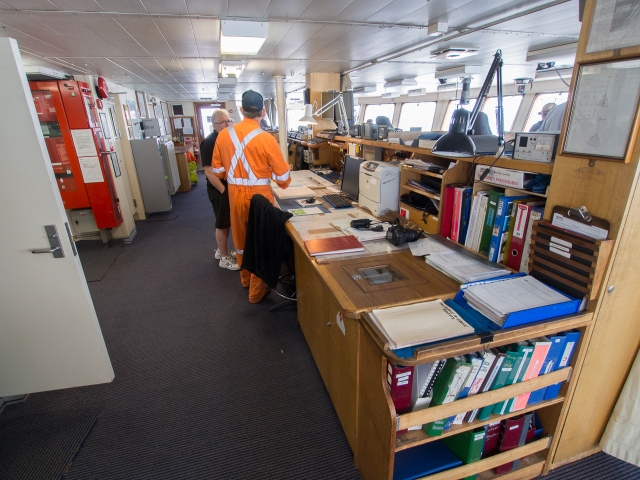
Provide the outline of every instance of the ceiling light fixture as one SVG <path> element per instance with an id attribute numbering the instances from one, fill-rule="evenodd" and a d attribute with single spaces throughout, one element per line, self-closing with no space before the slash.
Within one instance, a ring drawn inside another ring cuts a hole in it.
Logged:
<path id="1" fill-rule="evenodd" d="M 546 48 L 530 50 L 527 52 L 526 61 L 529 62 L 547 62 L 552 61 L 557 62 L 561 62 L 565 64 L 570 64 L 574 63 L 577 46 L 577 42 Z"/>
<path id="2" fill-rule="evenodd" d="M 404 78 L 402 79 L 392 80 L 388 81 L 384 84 L 384 88 L 405 87 L 417 86 L 417 81 L 413 78 Z"/>
<path id="3" fill-rule="evenodd" d="M 435 51 L 430 53 L 431 58 L 445 59 L 446 60 L 463 58 L 477 54 L 480 51 L 476 48 L 450 47 Z"/>
<path id="4" fill-rule="evenodd" d="M 410 96 L 418 96 L 425 95 L 426 93 L 426 88 L 420 88 L 418 89 L 414 89 L 408 90 L 407 95 Z"/>
<path id="5" fill-rule="evenodd" d="M 244 62 L 240 61 L 223 61 L 219 63 L 219 75 L 223 77 L 239 77 L 245 67 Z"/>
<path id="6" fill-rule="evenodd" d="M 483 66 L 479 65 L 462 65 L 443 69 L 435 72 L 435 79 L 463 77 L 473 74 L 479 74 Z"/>
<path id="7" fill-rule="evenodd" d="M 448 24 L 445 22 L 435 22 L 428 25 L 428 27 L 427 32 L 429 36 L 440 36 L 448 32 Z"/>
<path id="8" fill-rule="evenodd" d="M 268 35 L 268 24 L 263 22 L 239 21 L 221 20 L 221 41 L 220 46 L 222 54 L 237 55 L 257 55 Z"/>

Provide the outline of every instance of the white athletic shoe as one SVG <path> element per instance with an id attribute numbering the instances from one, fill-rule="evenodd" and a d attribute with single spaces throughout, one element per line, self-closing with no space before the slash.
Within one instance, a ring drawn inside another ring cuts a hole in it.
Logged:
<path id="1" fill-rule="evenodd" d="M 231 270 L 239 270 L 240 268 L 237 263 L 235 256 L 231 254 L 230 254 L 226 257 L 224 257 L 220 259 L 219 267 L 224 268 Z"/>
<path id="2" fill-rule="evenodd" d="M 215 254 L 215 259 L 220 259 L 222 258 L 221 253 L 219 249 L 216 249 Z M 236 252 L 235 250 L 229 250 L 228 253 L 229 255 L 233 255 L 235 258 Z"/>

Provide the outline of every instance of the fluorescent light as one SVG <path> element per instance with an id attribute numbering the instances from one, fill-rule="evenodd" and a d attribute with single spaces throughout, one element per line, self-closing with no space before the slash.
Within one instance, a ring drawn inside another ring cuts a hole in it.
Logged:
<path id="1" fill-rule="evenodd" d="M 379 96 L 382 98 L 393 98 L 395 95 L 392 93 L 383 93 L 383 94 Z"/>
<path id="2" fill-rule="evenodd" d="M 243 55 L 256 55 L 266 39 L 268 34 L 268 27 L 266 22 L 237 21 L 225 20 L 221 20 L 221 42 L 220 46 L 222 54 Z"/>
<path id="3" fill-rule="evenodd" d="M 448 68 L 436 71 L 435 76 L 436 79 L 443 78 L 451 78 L 467 76 L 471 74 L 475 74 L 480 73 L 482 66 L 480 65 L 461 65 L 454 67 Z"/>
<path id="4" fill-rule="evenodd" d="M 448 24 L 444 22 L 435 22 L 433 23 L 428 25 L 428 29 L 427 31 L 429 36 L 439 36 L 444 34 L 447 33 L 448 29 Z"/>
<path id="5" fill-rule="evenodd" d="M 572 78 L 573 68 L 571 67 L 560 67 L 556 68 L 552 68 L 545 70 L 540 70 L 535 72 L 535 79 L 559 79 L 561 75 L 561 77 L 568 81 Z"/>
<path id="6" fill-rule="evenodd" d="M 544 62 L 553 61 L 557 63 L 570 64 L 574 63 L 577 46 L 577 42 L 552 47 L 533 50 L 529 50 L 527 53 L 526 61 Z"/>
<path id="7" fill-rule="evenodd" d="M 219 65 L 219 74 L 223 77 L 228 78 L 226 77 L 237 78 L 241 74 L 245 67 L 244 63 L 241 61 L 222 61 Z"/>
<path id="8" fill-rule="evenodd" d="M 313 106 L 310 104 L 306 104 L 305 107 L 304 115 L 303 117 L 299 119 L 299 122 L 311 124 L 317 124 L 316 120 L 314 119 L 312 114 L 313 110 Z"/>
<path id="9" fill-rule="evenodd" d="M 421 88 L 417 89 L 414 89 L 408 90 L 407 95 L 410 96 L 419 96 L 424 95 L 428 92 L 426 92 L 426 88 Z"/>
<path id="10" fill-rule="evenodd" d="M 376 91 L 377 87 L 374 85 L 364 85 L 366 86 L 362 86 L 354 87 L 353 90 L 354 93 L 371 93 Z"/>
<path id="11" fill-rule="evenodd" d="M 405 79 L 401 79 L 393 80 L 389 81 L 384 84 L 384 88 L 404 87 L 408 86 L 408 87 L 417 85 L 417 81 L 413 78 L 403 78 Z"/>

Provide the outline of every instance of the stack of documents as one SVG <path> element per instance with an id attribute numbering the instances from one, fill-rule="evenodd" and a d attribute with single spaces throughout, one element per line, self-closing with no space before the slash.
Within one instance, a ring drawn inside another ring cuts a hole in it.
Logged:
<path id="1" fill-rule="evenodd" d="M 446 274 L 460 283 L 468 283 L 493 278 L 500 276 L 508 275 L 512 272 L 505 268 L 495 267 L 488 265 L 456 251 L 447 251 L 449 252 L 432 253 L 426 257 L 426 262 L 430 265 Z"/>
<path id="2" fill-rule="evenodd" d="M 304 197 L 308 198 L 316 196 L 315 192 L 309 188 L 305 186 L 294 186 L 290 185 L 287 189 L 283 189 L 272 184 L 272 190 L 275 196 L 279 199 L 300 198 Z"/>
<path id="3" fill-rule="evenodd" d="M 367 229 L 358 229 L 350 226 L 352 219 L 331 220 L 331 223 L 334 227 L 342 231 L 346 234 L 355 236 L 360 242 L 364 242 L 376 240 L 386 239 L 386 233 L 390 225 L 385 222 L 379 222 L 373 217 L 369 217 L 368 215 L 364 215 L 365 218 L 369 218 L 373 223 L 372 226 L 381 225 L 382 229 L 381 231 L 375 231 Z"/>
<path id="4" fill-rule="evenodd" d="M 426 343 L 434 342 L 474 333 L 474 329 L 455 312 L 440 300 L 383 309 L 373 310 L 369 316 L 388 341 L 390 348 L 394 350 Z"/>
<path id="5" fill-rule="evenodd" d="M 470 306 L 497 324 L 502 326 L 507 316 L 511 313 L 565 302 L 569 299 L 531 276 L 519 276 L 514 278 L 468 286 L 464 290 L 464 297 Z"/>

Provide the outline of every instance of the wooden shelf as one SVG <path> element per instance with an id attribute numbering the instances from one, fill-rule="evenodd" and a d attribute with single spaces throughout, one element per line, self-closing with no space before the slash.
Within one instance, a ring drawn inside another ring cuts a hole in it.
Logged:
<path id="1" fill-rule="evenodd" d="M 511 472 L 499 475 L 491 470 L 478 473 L 478 480 L 492 480 L 498 478 L 501 480 L 518 480 L 535 478 L 542 474 L 543 466 L 544 468 L 545 457 L 538 452 L 520 459 L 520 464 L 519 468 Z"/>
<path id="2" fill-rule="evenodd" d="M 543 375 L 527 381 L 521 382 L 494 390 L 469 397 L 446 404 L 427 408 L 422 410 L 401 415 L 398 418 L 397 429 L 402 430 L 411 427 L 429 423 L 455 415 L 516 397 L 522 394 L 534 391 L 547 386 L 566 381 L 570 376 L 572 370 L 571 366 Z"/>
<path id="3" fill-rule="evenodd" d="M 396 445 L 395 450 L 396 452 L 423 444 L 428 443 L 447 437 L 451 436 L 509 418 L 517 416 L 563 402 L 565 397 L 560 396 L 554 399 L 529 406 L 521 410 L 502 415 L 492 415 L 488 420 L 475 420 L 470 423 L 465 423 L 461 425 L 454 425 L 449 429 L 443 432 L 441 436 L 429 436 L 422 430 L 411 430 L 404 434 L 396 436 Z"/>
<path id="4" fill-rule="evenodd" d="M 519 478 L 532 478 L 528 476 L 522 476 L 521 469 L 528 468 L 533 465 L 539 465 L 541 472 L 544 462 L 544 456 L 535 454 L 548 448 L 551 440 L 549 436 L 520 447 L 465 465 L 438 473 L 424 478 L 431 480 L 457 480 L 481 472 L 486 472 L 482 479 L 487 479 L 499 478 L 503 479 L 510 478 L 514 479 Z M 524 459 L 520 463 L 520 468 L 505 475 L 497 475 L 489 470 L 518 459 Z"/>
<path id="5" fill-rule="evenodd" d="M 436 200 L 440 201 L 440 195 L 438 195 L 407 185 L 401 185 L 401 188 L 403 188 L 407 190 L 415 192 L 426 197 L 432 198 Z"/>
<path id="6" fill-rule="evenodd" d="M 402 166 L 405 170 L 422 175 L 430 176 L 436 178 L 442 179 L 444 175 L 426 171 L 409 165 L 404 165 Z"/>

